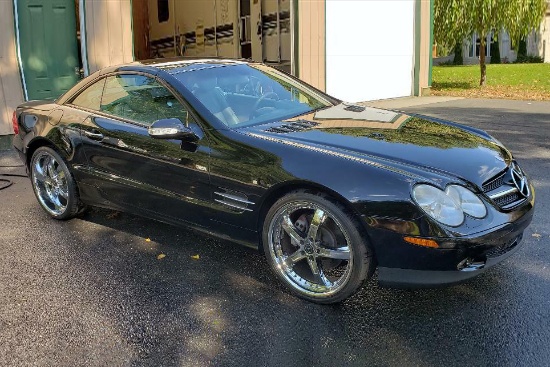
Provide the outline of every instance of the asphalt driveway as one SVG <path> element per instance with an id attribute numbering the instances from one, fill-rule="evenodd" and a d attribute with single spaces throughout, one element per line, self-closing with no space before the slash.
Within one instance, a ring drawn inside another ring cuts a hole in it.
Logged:
<path id="1" fill-rule="evenodd" d="M 487 130 L 508 146 L 536 184 L 538 204 L 535 220 L 524 236 L 525 246 L 514 256 L 489 272 L 465 284 L 444 289 L 407 291 L 379 288 L 373 280 L 356 296 L 339 305 L 319 306 L 292 297 L 277 283 L 259 254 L 246 248 L 126 214 L 96 209 L 67 223 L 51 220 L 35 201 L 28 178 L 13 177 L 14 185 L 0 192 L 0 366 L 134 366 L 442 366 L 482 365 L 487 366 L 550 366 L 550 216 L 548 204 L 550 193 L 550 103 L 473 100 L 455 100 L 411 107 L 399 106 L 402 110 L 448 118 Z M 19 164 L 12 152 L 0 153 L 0 166 Z M 0 168 L 0 173 L 23 173 L 22 168 Z"/>

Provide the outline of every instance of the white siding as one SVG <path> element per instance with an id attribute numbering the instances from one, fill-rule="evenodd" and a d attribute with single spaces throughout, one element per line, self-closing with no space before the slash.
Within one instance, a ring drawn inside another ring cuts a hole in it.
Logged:
<path id="1" fill-rule="evenodd" d="M 414 0 L 376 0 L 360 1 L 326 0 L 326 84 L 328 93 L 347 101 L 359 101 L 406 96 L 412 94 L 414 59 L 414 19 L 415 13 Z"/>

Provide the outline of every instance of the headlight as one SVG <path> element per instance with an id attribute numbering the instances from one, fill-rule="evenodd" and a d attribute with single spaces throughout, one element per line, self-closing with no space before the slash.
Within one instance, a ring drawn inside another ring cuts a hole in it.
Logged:
<path id="1" fill-rule="evenodd" d="M 454 185 L 449 186 L 443 191 L 433 186 L 421 184 L 415 186 L 413 190 L 413 198 L 420 207 L 431 217 L 439 222 L 453 227 L 458 226 L 464 222 L 464 213 L 476 218 L 483 218 L 487 213 L 487 209 L 480 199 L 472 192 L 462 186 Z"/>
<path id="2" fill-rule="evenodd" d="M 445 191 L 451 197 L 460 204 L 460 206 L 465 213 L 473 217 L 478 218 L 483 218 L 487 215 L 487 210 L 485 206 L 481 200 L 474 193 L 467 189 L 461 186 L 455 185 L 449 185 Z"/>

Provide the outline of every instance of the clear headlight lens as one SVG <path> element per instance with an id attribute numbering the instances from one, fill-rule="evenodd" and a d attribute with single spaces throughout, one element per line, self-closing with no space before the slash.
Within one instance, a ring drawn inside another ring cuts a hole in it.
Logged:
<path id="1" fill-rule="evenodd" d="M 456 185 L 451 185 L 444 191 L 461 205 L 460 206 L 465 213 L 473 217 L 478 218 L 483 218 L 487 215 L 487 210 L 485 206 L 481 200 L 472 192 L 464 187 Z"/>
<path id="2" fill-rule="evenodd" d="M 416 185 L 413 190 L 413 198 L 426 213 L 436 220 L 444 224 L 451 226 L 457 226 L 463 223 L 464 219 L 464 213 L 457 201 L 443 191 L 435 187 L 428 185 Z"/>
<path id="3" fill-rule="evenodd" d="M 415 186 L 413 190 L 413 197 L 417 204 L 430 216 L 438 222 L 451 226 L 458 226 L 464 222 L 464 213 L 476 218 L 483 218 L 487 213 L 487 209 L 481 200 L 472 192 L 461 186 L 455 185 L 451 185 L 444 191 L 430 185 L 421 184 Z"/>

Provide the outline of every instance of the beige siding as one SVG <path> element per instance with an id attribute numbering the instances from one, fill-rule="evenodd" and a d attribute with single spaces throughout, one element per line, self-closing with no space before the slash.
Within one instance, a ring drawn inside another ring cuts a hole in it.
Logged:
<path id="1" fill-rule="evenodd" d="M 325 12 L 325 0 L 298 0 L 298 25 L 299 29 L 298 42 L 298 52 L 299 78 L 322 90 L 325 90 Z"/>
<path id="2" fill-rule="evenodd" d="M 10 0 L 0 0 L 0 135 L 13 134 L 11 123 L 11 119 L 13 111 L 17 105 L 23 102 L 23 96 L 20 75 L 16 55 L 16 48 L 14 31 L 13 2 Z"/>
<path id="3" fill-rule="evenodd" d="M 105 67 L 133 61 L 133 50 L 132 29 L 131 16 L 132 18 L 131 4 L 131 0 L 85 0 L 87 53 L 90 74 Z"/>

